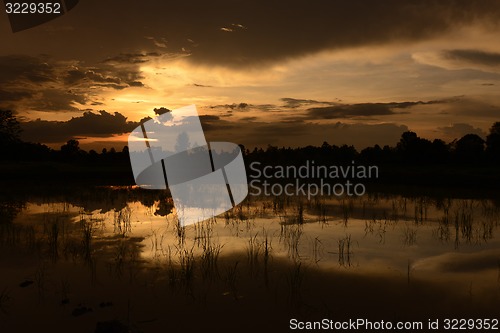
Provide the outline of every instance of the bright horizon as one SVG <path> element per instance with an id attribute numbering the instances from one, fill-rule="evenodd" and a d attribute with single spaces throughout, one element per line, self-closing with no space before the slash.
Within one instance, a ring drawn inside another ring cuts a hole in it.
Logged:
<path id="1" fill-rule="evenodd" d="M 403 131 L 410 130 L 425 138 L 451 141 L 469 133 L 485 136 L 500 114 L 500 45 L 496 42 L 500 27 L 494 16 L 500 12 L 498 3 L 487 1 L 475 5 L 443 1 L 438 5 L 423 1 L 413 5 L 405 1 L 379 7 L 369 4 L 358 7 L 340 3 L 316 4 L 304 9 L 304 23 L 297 24 L 278 17 L 270 18 L 248 4 L 222 12 L 200 7 L 191 9 L 189 23 L 175 17 L 175 13 L 187 13 L 183 4 L 147 4 L 147 16 L 125 11 L 133 2 L 121 2 L 124 12 L 118 11 L 113 26 L 106 27 L 107 19 L 95 6 L 114 6 L 112 2 L 105 4 L 89 2 L 81 4 L 68 14 L 42 26 L 12 34 L 5 15 L 0 18 L 0 38 L 5 42 L 0 55 L 1 108 L 13 109 L 24 122 L 25 139 L 57 147 L 72 138 L 78 139 L 86 149 L 121 148 L 125 143 L 130 127 L 126 121 L 138 122 L 145 117 L 153 117 L 155 108 L 165 107 L 171 109 L 193 104 L 197 106 L 209 139 L 239 142 L 249 147 L 273 145 L 282 146 L 320 145 L 324 141 L 337 145 L 351 144 L 359 148 L 375 145 L 394 145 Z M 92 25 L 87 25 L 88 11 L 95 11 Z M 331 19 L 319 10 L 323 8 L 337 14 Z M 282 10 L 277 3 L 268 7 L 270 13 Z M 370 14 L 376 9 L 388 22 Z M 317 15 L 316 19 L 305 17 L 308 11 Z M 122 30 L 126 27 L 131 33 L 123 37 Z M 303 5 L 292 0 L 291 8 Z"/>

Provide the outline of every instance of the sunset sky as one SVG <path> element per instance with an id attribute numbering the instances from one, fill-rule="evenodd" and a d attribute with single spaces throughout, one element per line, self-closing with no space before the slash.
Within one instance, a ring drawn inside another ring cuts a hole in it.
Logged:
<path id="1" fill-rule="evenodd" d="M 118 150 L 125 144 L 128 134 L 142 118 L 155 115 L 153 109 L 161 107 L 172 109 L 196 103 L 208 139 L 242 143 L 248 147 L 273 145 L 284 146 L 320 145 L 324 141 L 334 144 L 352 144 L 359 148 L 377 144 L 395 145 L 403 131 L 412 130 L 427 138 L 441 138 L 448 142 L 470 132 L 485 136 L 493 122 L 500 121 L 500 0 L 471 0 L 303 1 L 247 1 L 234 0 L 190 1 L 84 0 L 67 14 L 43 25 L 13 34 L 6 14 L 0 12 L 0 107 L 15 110 L 23 122 L 24 139 L 57 147 L 69 139 L 78 138 L 85 149 L 115 146 Z"/>

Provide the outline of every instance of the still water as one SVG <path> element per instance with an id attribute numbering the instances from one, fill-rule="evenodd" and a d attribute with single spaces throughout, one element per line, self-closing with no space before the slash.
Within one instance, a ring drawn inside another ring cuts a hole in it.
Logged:
<path id="1" fill-rule="evenodd" d="M 105 187 L 76 193 L 68 192 L 48 196 L 30 195 L 3 204 L 2 210 L 10 212 L 8 221 L 3 221 L 0 229 L 2 282 L 1 323 L 7 327 L 47 325 L 52 329 L 91 332 L 103 325 L 124 325 L 128 330 L 149 331 L 167 327 L 224 327 L 218 317 L 221 313 L 232 314 L 221 321 L 229 327 L 241 324 L 240 315 L 254 315 L 253 323 L 264 323 L 287 329 L 286 321 L 291 315 L 312 318 L 331 316 L 347 319 L 362 316 L 380 319 L 409 318 L 424 320 L 449 316 L 497 316 L 500 303 L 500 207 L 498 201 L 487 199 L 371 194 L 356 198 L 318 197 L 309 200 L 297 197 L 251 197 L 231 211 L 206 221 L 183 228 L 178 226 L 175 211 L 168 196 L 159 192 L 147 192 L 131 187 Z M 27 316 L 38 319 L 32 322 L 23 321 Z M 240 331 L 253 326 L 242 325 Z M 192 322 L 191 315 L 201 320 Z"/>

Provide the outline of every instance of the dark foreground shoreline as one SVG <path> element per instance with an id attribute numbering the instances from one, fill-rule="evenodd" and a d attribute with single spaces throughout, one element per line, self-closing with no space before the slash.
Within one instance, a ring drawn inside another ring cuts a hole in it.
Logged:
<path id="1" fill-rule="evenodd" d="M 380 165 L 378 178 L 354 179 L 328 179 L 324 181 L 333 184 L 337 182 L 344 183 L 348 180 L 364 184 L 368 192 L 408 195 L 446 196 L 484 198 L 496 198 L 500 196 L 500 168 L 495 165 L 447 165 Z M 49 162 L 5 161 L 0 164 L 0 172 L 3 176 L 0 181 L 0 192 L 13 194 L 17 192 L 24 192 L 28 187 L 30 192 L 46 192 L 86 188 L 92 188 L 100 186 L 134 186 L 135 182 L 130 165 L 125 163 L 107 164 L 77 164 L 73 163 Z M 269 179 L 271 183 L 289 182 L 291 179 Z M 301 182 L 319 183 L 319 179 L 300 179 Z M 254 179 L 247 164 L 247 175 L 249 182 Z"/>

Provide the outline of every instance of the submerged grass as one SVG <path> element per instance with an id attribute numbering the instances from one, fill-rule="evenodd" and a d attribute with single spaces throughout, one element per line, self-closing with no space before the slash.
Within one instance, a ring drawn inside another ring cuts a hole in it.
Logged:
<path id="1" fill-rule="evenodd" d="M 257 274 L 258 270 L 258 265 L 262 250 L 262 243 L 259 242 L 257 238 L 257 234 L 254 234 L 256 235 L 250 237 L 248 241 L 246 254 L 247 252 L 247 260 L 249 267 L 250 272 L 252 275 Z"/>
<path id="2" fill-rule="evenodd" d="M 410 227 L 411 226 L 406 225 L 403 229 L 403 244 L 406 246 L 412 246 L 416 244 L 417 242 L 417 235 L 418 229 Z"/>
<path id="3" fill-rule="evenodd" d="M 451 204 L 435 210 L 443 213 L 442 218 L 433 220 L 434 210 L 426 200 L 414 200 L 415 210 L 412 217 L 413 204 L 408 204 L 409 213 L 406 218 L 406 199 L 384 200 L 380 198 L 359 201 L 348 199 L 338 202 L 331 198 L 329 207 L 323 198 L 309 202 L 275 197 L 264 202 L 254 201 L 252 206 L 245 204 L 225 213 L 218 222 L 216 218 L 187 227 L 180 226 L 178 222 L 152 231 L 148 240 L 142 245 L 131 243 L 127 236 L 131 229 L 129 211 L 117 211 L 110 213 L 115 229 L 114 237 L 106 240 L 106 252 L 120 276 L 129 273 L 131 282 L 139 278 L 138 270 L 142 267 L 152 268 L 147 264 L 142 266 L 139 257 L 141 245 L 150 246 L 159 275 L 147 280 L 148 285 L 157 285 L 164 281 L 165 291 L 173 291 L 173 299 L 206 302 L 222 295 L 225 304 L 242 304 L 256 296 L 251 293 L 265 290 L 261 295 L 268 296 L 279 289 L 276 293 L 277 304 L 288 303 L 293 308 L 306 309 L 305 304 L 310 285 L 306 283 L 305 268 L 319 272 L 324 267 L 336 266 L 353 267 L 355 241 L 342 226 L 358 231 L 360 215 L 374 218 L 365 222 L 365 234 L 380 238 L 381 243 L 385 241 L 385 233 L 394 230 L 403 233 L 403 243 L 408 246 L 416 244 L 418 231 L 434 222 L 439 223 L 439 238 L 446 241 L 452 238 L 454 222 L 459 240 L 491 239 L 498 224 L 498 212 L 486 205 L 461 204 L 454 212 Z M 0 226 L 0 245 L 23 246 L 34 249 L 41 248 L 44 256 L 76 258 L 81 261 L 92 263 L 95 271 L 96 259 L 102 252 L 99 224 L 87 215 L 80 224 L 76 221 L 73 229 L 67 229 L 67 223 L 48 222 L 42 238 L 40 231 L 42 226 Z M 46 269 L 39 268 L 34 278 L 41 299 L 47 287 Z M 327 207 L 338 215 L 334 218 L 341 223 L 327 225 Z M 412 263 L 408 261 L 406 277 L 412 287 L 417 283 L 412 275 Z M 259 231 L 256 227 L 262 220 L 253 221 L 256 216 L 274 220 Z M 61 302 L 69 297 L 69 287 L 62 285 L 60 289 Z M 405 261 L 399 268 L 399 282 L 404 285 Z M 476 217 L 480 206 L 490 217 L 486 219 Z M 238 250 L 225 237 L 234 237 L 236 232 Z M 0 311 L 9 294 L 5 295 L 0 292 Z M 277 225 L 273 212 L 282 218 L 281 225 Z M 334 227 L 341 231 L 340 237 L 332 231 Z M 331 230 L 320 229 L 316 221 Z M 500 260 L 497 279 L 500 285 Z M 307 273 L 307 280 L 317 278 Z M 219 244 L 219 237 L 224 239 L 224 244 Z M 426 215 L 432 211 L 431 219 Z M 332 257 L 325 253 L 336 253 Z M 334 265 L 322 266 L 326 262 Z M 337 268 L 341 275 L 345 271 Z M 225 253 L 229 247 L 232 253 Z"/>
<path id="4" fill-rule="evenodd" d="M 186 289 L 186 291 L 191 291 L 192 284 L 194 277 L 195 257 L 193 252 L 193 248 L 188 249 L 182 248 L 178 249 L 179 253 L 179 257 L 180 271 L 179 278 L 181 283 Z"/>
<path id="5" fill-rule="evenodd" d="M 218 277 L 218 262 L 220 253 L 224 245 L 220 244 L 207 243 L 203 245 L 203 251 L 200 258 L 201 264 L 202 276 L 205 278 Z"/>
<path id="6" fill-rule="evenodd" d="M 290 225 L 285 224 L 281 224 L 280 243 L 285 244 L 289 258 L 294 261 L 300 260 L 299 246 L 300 242 L 303 232 L 303 226 L 299 224 L 298 225 L 294 224 Z"/>
<path id="7" fill-rule="evenodd" d="M 292 308 L 299 308 L 302 303 L 302 293 L 301 291 L 304 280 L 304 273 L 302 267 L 302 262 L 295 262 L 292 267 L 289 271 L 286 279 L 288 287 L 288 301 Z"/>
<path id="8" fill-rule="evenodd" d="M 82 240 L 81 242 L 82 246 L 83 258 L 85 262 L 90 263 L 92 260 L 92 255 L 93 253 L 92 248 L 93 226 L 91 222 L 83 222 L 82 225 Z"/>
<path id="9" fill-rule="evenodd" d="M 316 264 L 317 264 L 321 261 L 323 253 L 323 249 L 324 247 L 322 243 L 319 238 L 320 237 L 315 237 L 313 241 L 313 259 L 315 263 Z"/>
<path id="10" fill-rule="evenodd" d="M 352 266 L 351 258 L 352 256 L 352 244 L 351 235 L 347 235 L 347 236 L 343 238 L 338 240 L 338 261 L 339 265 L 344 267 L 348 267 Z"/>

